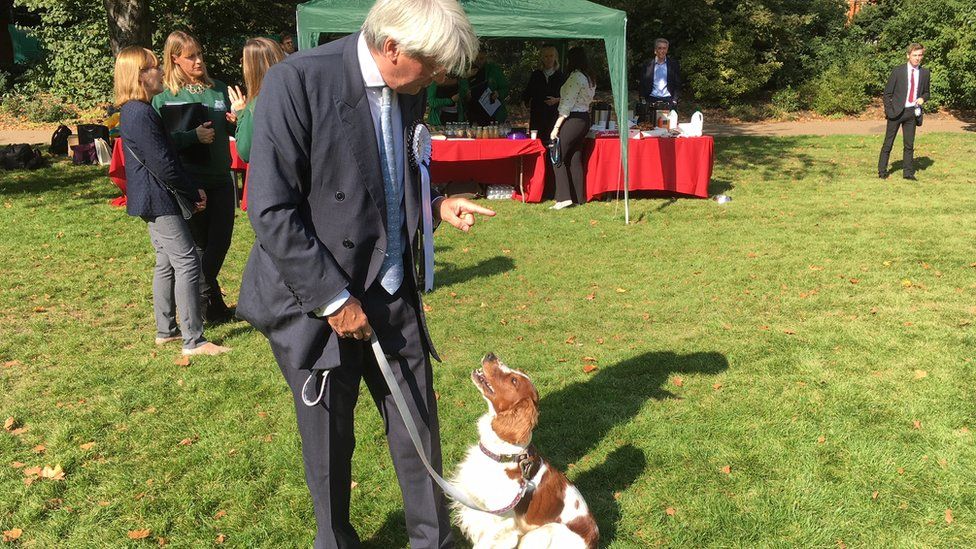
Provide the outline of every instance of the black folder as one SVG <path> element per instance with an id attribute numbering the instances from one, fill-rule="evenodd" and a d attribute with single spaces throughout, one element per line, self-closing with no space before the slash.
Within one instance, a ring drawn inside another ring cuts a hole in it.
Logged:
<path id="1" fill-rule="evenodd" d="M 191 131 L 209 120 L 208 108 L 200 103 L 185 103 L 181 104 L 164 104 L 160 109 L 160 114 L 166 131 L 170 133 Z M 204 165 L 210 162 L 210 150 L 207 144 L 198 143 L 186 147 L 179 151 L 181 160 L 186 164 Z"/>

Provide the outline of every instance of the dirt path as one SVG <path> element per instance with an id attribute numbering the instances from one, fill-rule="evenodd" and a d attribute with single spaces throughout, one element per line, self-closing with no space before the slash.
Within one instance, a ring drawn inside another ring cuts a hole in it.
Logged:
<path id="1" fill-rule="evenodd" d="M 50 144 L 51 137 L 57 126 L 53 126 L 49 129 L 33 130 L 0 130 L 0 145 L 4 145 L 18 143 L 41 144 Z"/>

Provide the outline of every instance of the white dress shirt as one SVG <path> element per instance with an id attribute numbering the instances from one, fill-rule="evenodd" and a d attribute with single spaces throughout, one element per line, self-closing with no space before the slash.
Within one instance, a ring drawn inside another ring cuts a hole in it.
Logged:
<path id="1" fill-rule="evenodd" d="M 913 67 L 910 62 L 907 65 L 907 75 L 909 84 L 905 102 L 905 107 L 915 107 L 917 102 L 911 99 L 917 100 L 918 96 L 919 80 L 919 71 L 918 67 Z M 915 85 L 913 91 L 911 84 L 913 77 Z M 914 98 L 910 97 L 914 91 Z"/>
<path id="2" fill-rule="evenodd" d="M 670 98 L 671 95 L 667 88 L 668 75 L 667 60 L 666 58 L 664 62 L 657 62 L 655 57 L 653 75 L 653 85 L 651 95 L 655 97 L 666 98 Z"/>

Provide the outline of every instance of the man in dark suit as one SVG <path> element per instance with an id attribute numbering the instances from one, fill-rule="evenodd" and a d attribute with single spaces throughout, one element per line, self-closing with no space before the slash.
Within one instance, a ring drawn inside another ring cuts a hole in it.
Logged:
<path id="1" fill-rule="evenodd" d="M 427 205 L 433 217 L 466 232 L 474 223 L 474 214 L 495 215 L 465 199 L 435 197 L 425 204 L 420 176 L 408 157 L 413 139 L 404 130 L 424 115 L 424 90 L 438 74 L 464 72 L 477 52 L 477 38 L 456 0 L 378 0 L 367 16 L 361 32 L 291 56 L 269 69 L 257 108 L 250 167 L 249 216 L 256 238 L 243 278 L 238 313 L 268 337 L 274 355 L 295 401 L 307 483 L 313 499 L 317 526 L 314 548 L 357 547 L 360 541 L 349 516 L 354 411 L 363 379 L 383 419 L 403 502 L 411 548 L 451 547 L 453 540 L 443 494 L 428 475 L 413 445 L 372 353 L 369 338 L 374 332 L 389 360 L 419 430 L 421 442 L 436 470 L 441 466 L 440 438 L 430 356 L 437 357 L 426 327 L 414 262 L 420 247 L 418 235 Z"/>
<path id="2" fill-rule="evenodd" d="M 924 47 L 918 43 L 912 43 L 907 49 L 907 63 L 895 67 L 892 71 L 882 96 L 887 120 L 886 134 L 879 158 L 878 171 L 880 178 L 887 179 L 889 158 L 898 129 L 902 127 L 903 143 L 903 178 L 916 181 L 913 162 L 914 142 L 916 127 L 922 125 L 923 116 L 922 105 L 929 100 L 930 70 L 920 66 L 924 56 Z"/>
<path id="3" fill-rule="evenodd" d="M 522 100 L 530 106 L 530 129 L 537 130 L 537 134 L 544 144 L 548 144 L 551 131 L 558 117 L 558 106 L 560 99 L 560 89 L 565 80 L 565 76 L 559 68 L 557 52 L 555 46 L 547 44 L 540 49 L 541 67 L 532 72 L 522 95 Z"/>
<path id="4" fill-rule="evenodd" d="M 669 47 L 669 41 L 663 38 L 658 38 L 655 42 L 655 57 L 642 68 L 639 84 L 639 91 L 641 99 L 650 103 L 667 103 L 671 109 L 676 106 L 681 92 L 680 68 L 677 61 L 668 57 Z"/>

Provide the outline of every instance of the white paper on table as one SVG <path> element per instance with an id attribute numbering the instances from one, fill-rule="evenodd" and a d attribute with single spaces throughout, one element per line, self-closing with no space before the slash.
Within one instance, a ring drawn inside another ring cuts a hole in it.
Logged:
<path id="1" fill-rule="evenodd" d="M 493 116 L 496 111 L 500 108 L 502 104 L 499 100 L 492 101 L 491 98 L 492 91 L 490 88 L 486 88 L 484 92 L 479 99 L 479 103 L 484 109 L 489 116 Z"/>

